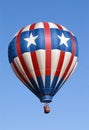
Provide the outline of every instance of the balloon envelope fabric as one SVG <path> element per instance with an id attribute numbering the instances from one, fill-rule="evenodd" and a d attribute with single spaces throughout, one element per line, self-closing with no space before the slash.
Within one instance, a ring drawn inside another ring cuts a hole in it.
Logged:
<path id="1" fill-rule="evenodd" d="M 47 103 L 51 102 L 53 97 L 63 85 L 66 81 L 71 75 L 75 69 L 77 65 L 78 57 L 78 45 L 77 40 L 73 33 L 67 29 L 63 26 L 62 25 L 49 22 L 37 22 L 39 23 L 34 23 L 27 26 L 18 31 L 13 38 L 10 43 L 8 49 L 9 63 L 10 61 L 11 66 L 15 73 L 18 78 L 23 82 L 26 87 L 30 90 L 39 98 L 41 102 L 45 102 Z"/>

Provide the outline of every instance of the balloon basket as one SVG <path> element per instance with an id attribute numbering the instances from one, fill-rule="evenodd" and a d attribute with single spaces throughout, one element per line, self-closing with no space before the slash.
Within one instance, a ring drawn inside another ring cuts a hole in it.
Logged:
<path id="1" fill-rule="evenodd" d="M 44 107 L 44 113 L 47 114 L 50 112 L 50 107 L 46 104 Z"/>

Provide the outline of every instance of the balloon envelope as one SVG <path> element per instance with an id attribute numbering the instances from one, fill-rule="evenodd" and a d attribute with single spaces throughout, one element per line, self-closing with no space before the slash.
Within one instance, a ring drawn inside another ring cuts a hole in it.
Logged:
<path id="1" fill-rule="evenodd" d="M 45 102 L 47 103 L 52 101 L 52 98 L 58 91 L 73 72 L 76 67 L 77 63 L 78 51 L 78 46 L 76 38 L 73 33 L 61 25 L 52 23 L 50 22 L 41 22 L 37 23 L 31 24 L 23 28 L 15 34 L 15 35 L 11 41 L 9 46 L 8 49 L 9 62 L 10 62 L 12 68 L 17 76 L 25 85 L 29 89 L 39 98 L 41 102 Z"/>

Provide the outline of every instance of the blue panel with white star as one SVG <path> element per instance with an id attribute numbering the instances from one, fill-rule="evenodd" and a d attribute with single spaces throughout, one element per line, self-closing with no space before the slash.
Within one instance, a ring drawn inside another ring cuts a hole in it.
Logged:
<path id="1" fill-rule="evenodd" d="M 21 41 L 20 39 L 21 49 L 22 53 L 32 51 L 30 52 L 41 49 L 45 49 L 45 40 L 44 29 L 34 29 L 36 30 L 26 31 L 28 32 L 23 32 L 21 35 Z M 51 37 L 52 49 L 58 49 L 63 51 L 72 52 L 72 37 L 70 33 L 66 31 L 55 29 L 50 29 L 51 33 Z M 76 54 L 75 54 L 76 56 L 78 52 L 77 51 L 76 49 Z"/>
<path id="2" fill-rule="evenodd" d="M 40 49 L 44 49 L 45 51 L 45 38 L 44 29 L 34 29 L 36 30 L 32 30 L 26 31 L 21 33 L 20 42 L 21 51 L 22 53 L 35 51 Z M 71 34 L 67 31 L 55 29 L 50 29 L 51 35 L 51 44 L 52 42 L 51 47 L 53 49 L 58 49 L 64 51 L 73 53 L 72 52 L 72 38 Z M 12 55 L 10 56 L 9 54 L 10 63 L 13 59 L 13 58 L 17 56 L 16 45 L 16 36 L 11 42 L 10 46 L 10 50 L 8 51 L 13 51 Z M 76 38 L 74 36 L 76 46 L 76 50 L 75 54 L 77 57 L 78 53 L 78 47 Z"/>
<path id="3" fill-rule="evenodd" d="M 42 29 L 34 29 L 36 30 L 27 31 L 22 33 L 21 36 L 20 41 L 21 51 L 22 53 L 26 52 L 30 52 L 41 49 L 45 49 L 45 43 L 44 34 L 44 30 Z M 26 40 L 27 38 L 28 40 L 29 41 Z M 32 41 L 32 43 L 29 42 Z M 33 39 L 35 40 L 30 40 Z"/>
<path id="4" fill-rule="evenodd" d="M 72 39 L 70 33 L 66 31 L 55 29 L 51 29 L 52 41 L 52 49 L 58 49 L 63 51 L 72 52 Z M 66 40 L 66 42 L 64 43 L 62 43 L 62 39 Z"/>

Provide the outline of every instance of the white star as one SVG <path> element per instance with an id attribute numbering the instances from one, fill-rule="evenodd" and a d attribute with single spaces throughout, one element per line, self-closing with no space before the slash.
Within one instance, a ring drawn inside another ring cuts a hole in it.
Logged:
<path id="1" fill-rule="evenodd" d="M 33 36 L 31 32 L 30 37 L 26 38 L 23 39 L 28 42 L 27 47 L 28 47 L 32 44 L 36 45 L 35 39 L 36 40 L 38 36 Z"/>
<path id="2" fill-rule="evenodd" d="M 62 41 L 60 41 L 60 45 L 64 44 L 67 48 L 68 46 L 67 41 L 71 38 L 66 38 L 62 32 L 62 35 L 60 37 L 58 34 L 58 38 Z"/>

